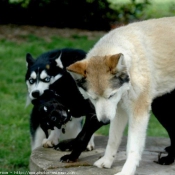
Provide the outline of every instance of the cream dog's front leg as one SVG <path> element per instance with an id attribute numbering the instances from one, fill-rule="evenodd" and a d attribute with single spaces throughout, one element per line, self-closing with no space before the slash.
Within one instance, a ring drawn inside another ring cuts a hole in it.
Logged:
<path id="1" fill-rule="evenodd" d="M 110 122 L 110 125 L 109 138 L 106 150 L 104 156 L 94 163 L 94 165 L 100 168 L 110 168 L 116 156 L 117 151 L 120 144 L 123 133 L 123 131 L 126 125 L 128 118 L 125 112 L 120 108 L 118 108 L 117 114 L 115 118 Z"/>
<path id="2" fill-rule="evenodd" d="M 131 111 L 131 114 L 129 120 L 128 142 L 127 145 L 127 159 L 123 167 L 121 172 L 116 174 L 117 175 L 134 175 L 136 170 L 136 168 L 139 164 L 140 159 L 144 148 L 146 135 L 146 131 L 149 119 L 149 107 L 146 106 L 146 104 L 144 108 L 137 106 L 138 107 L 134 107 L 133 111 Z"/>

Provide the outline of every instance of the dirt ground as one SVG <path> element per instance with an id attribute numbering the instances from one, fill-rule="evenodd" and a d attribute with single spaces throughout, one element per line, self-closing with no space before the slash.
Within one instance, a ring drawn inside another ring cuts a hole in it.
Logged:
<path id="1" fill-rule="evenodd" d="M 62 29 L 45 27 L 30 26 L 26 26 L 8 25 L 0 25 L 0 39 L 6 39 L 11 41 L 20 42 L 21 42 L 25 40 L 25 36 L 32 35 L 36 35 L 34 36 L 40 37 L 47 41 L 50 41 L 50 38 L 53 36 L 59 36 L 67 38 L 74 36 L 74 35 L 79 36 L 87 36 L 89 39 L 94 38 L 94 37 L 103 35 L 106 32 L 98 31 L 89 31 L 77 29 L 70 29 L 66 28 Z"/>

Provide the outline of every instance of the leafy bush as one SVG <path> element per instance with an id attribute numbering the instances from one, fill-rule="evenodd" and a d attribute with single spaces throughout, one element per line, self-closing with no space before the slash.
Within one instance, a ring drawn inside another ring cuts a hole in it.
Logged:
<path id="1" fill-rule="evenodd" d="M 132 2 L 124 5 L 118 5 L 117 8 L 111 8 L 110 3 L 106 0 L 8 0 L 10 1 L 4 0 L 0 0 L 0 23 L 8 23 L 23 24 L 45 26 L 43 25 L 54 27 L 65 28 L 63 27 L 76 28 L 86 29 L 93 30 L 108 30 L 111 28 L 111 24 L 117 21 L 128 22 L 132 18 L 139 18 L 142 11 L 145 7 L 148 4 L 149 0 L 145 0 L 141 3 L 137 3 L 136 0 L 130 0 Z"/>
<path id="2" fill-rule="evenodd" d="M 144 19 L 146 18 L 145 15 L 145 10 L 147 7 L 147 6 L 151 4 L 150 1 L 151 0 L 145 0 L 139 1 L 139 2 L 135 0 L 132 0 L 128 3 L 114 4 L 112 8 L 116 10 L 118 13 L 117 21 L 121 23 L 121 22 L 126 24 L 133 21 L 138 20 Z"/>

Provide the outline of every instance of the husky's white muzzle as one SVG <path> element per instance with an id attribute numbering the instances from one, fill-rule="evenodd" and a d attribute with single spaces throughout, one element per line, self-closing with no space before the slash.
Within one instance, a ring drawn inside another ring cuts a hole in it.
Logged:
<path id="1" fill-rule="evenodd" d="M 30 85 L 27 81 L 28 90 L 30 99 L 32 100 L 37 98 L 43 94 L 45 90 L 47 90 L 49 87 L 50 83 L 40 82 L 36 83 L 32 85 Z"/>
<path id="2" fill-rule="evenodd" d="M 46 82 L 38 80 L 36 80 L 36 83 L 32 84 L 29 83 L 29 80 L 26 81 L 27 86 L 28 88 L 29 98 L 32 100 L 37 98 L 43 94 L 45 90 L 49 89 L 49 86 L 59 79 L 60 78 L 63 76 L 60 74 L 56 75 L 55 77 L 51 77 L 50 80 L 51 81 Z"/>

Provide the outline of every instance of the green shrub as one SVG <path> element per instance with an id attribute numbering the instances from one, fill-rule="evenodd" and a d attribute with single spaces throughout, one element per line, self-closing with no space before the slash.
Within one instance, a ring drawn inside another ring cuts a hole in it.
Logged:
<path id="1" fill-rule="evenodd" d="M 143 11 L 145 7 L 149 4 L 149 0 L 143 0 L 143 2 L 136 2 L 136 0 L 131 0 L 130 3 L 126 3 L 124 4 L 118 3 L 116 7 L 111 5 L 111 3 L 107 0 L 11 0 L 7 1 L 3 0 L 0 0 L 0 24 L 4 23 L 23 24 L 31 25 L 48 26 L 62 28 L 68 27 L 69 28 L 78 28 L 92 30 L 109 30 L 112 24 L 117 22 L 124 22 L 126 23 L 132 20 L 137 19 L 143 16 Z"/>
<path id="2" fill-rule="evenodd" d="M 146 10 L 148 6 L 148 5 L 152 4 L 150 2 L 150 0 L 144 0 L 137 2 L 139 1 L 134 0 L 130 0 L 130 2 L 124 3 L 113 4 L 112 8 L 116 10 L 118 14 L 117 20 L 118 22 L 128 24 L 126 23 L 132 22 L 138 20 L 145 19 Z"/>

